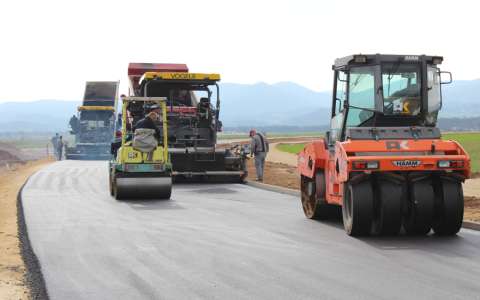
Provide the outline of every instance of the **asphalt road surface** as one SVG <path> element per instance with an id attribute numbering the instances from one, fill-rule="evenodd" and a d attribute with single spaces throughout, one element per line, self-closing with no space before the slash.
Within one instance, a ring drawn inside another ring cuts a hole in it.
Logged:
<path id="1" fill-rule="evenodd" d="M 174 185 L 172 200 L 134 201 L 117 201 L 109 195 L 107 180 L 107 167 L 106 162 L 63 161 L 51 165 L 32 176 L 24 188 L 22 196 L 27 226 L 32 246 L 40 262 L 50 299 L 319 299 L 480 299 L 480 232 L 462 230 L 457 237 L 449 238 L 429 237 L 351 238 L 345 234 L 340 221 L 325 223 L 305 219 L 298 198 L 238 184 L 194 185 Z"/>

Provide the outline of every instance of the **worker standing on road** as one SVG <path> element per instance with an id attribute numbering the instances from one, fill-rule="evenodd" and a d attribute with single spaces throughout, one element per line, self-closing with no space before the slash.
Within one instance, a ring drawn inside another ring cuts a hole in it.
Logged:
<path id="1" fill-rule="evenodd" d="M 64 143 L 62 137 L 63 136 L 59 136 L 56 147 L 57 148 L 56 153 L 57 151 L 57 160 L 62 160 L 62 158 Z"/>
<path id="2" fill-rule="evenodd" d="M 56 158 L 58 157 L 57 150 L 57 145 L 59 137 L 59 133 L 56 133 L 55 136 L 52 137 L 51 140 L 54 156 Z"/>
<path id="3" fill-rule="evenodd" d="M 249 134 L 251 138 L 251 156 L 255 156 L 255 165 L 257 177 L 257 181 L 263 182 L 264 167 L 265 163 L 266 156 L 269 150 L 269 144 L 264 134 L 260 133 L 257 133 L 255 129 L 251 129 Z"/>

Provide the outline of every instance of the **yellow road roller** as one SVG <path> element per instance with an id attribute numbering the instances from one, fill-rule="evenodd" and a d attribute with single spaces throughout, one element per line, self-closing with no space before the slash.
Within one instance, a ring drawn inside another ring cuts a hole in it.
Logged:
<path id="1" fill-rule="evenodd" d="M 109 163 L 109 171 L 110 193 L 117 199 L 140 199 L 144 198 L 155 199 L 170 199 L 172 187 L 172 170 L 168 148 L 168 135 L 166 101 L 166 97 L 128 97 L 122 96 L 121 130 L 117 131 L 117 136 L 121 134 L 121 141 L 112 143 L 112 158 Z M 133 115 L 137 116 L 143 114 L 143 119 L 148 121 L 154 129 L 138 128 L 140 122 L 133 124 Z M 147 120 L 152 115 L 157 116 L 153 119 Z"/>

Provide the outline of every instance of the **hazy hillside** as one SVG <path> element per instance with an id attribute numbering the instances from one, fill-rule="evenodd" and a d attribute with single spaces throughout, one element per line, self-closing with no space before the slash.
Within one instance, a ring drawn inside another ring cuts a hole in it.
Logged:
<path id="1" fill-rule="evenodd" d="M 311 114 L 314 110 L 325 107 L 322 111 L 329 111 L 325 108 L 329 106 L 331 99 L 328 93 L 315 92 L 294 83 L 285 82 L 271 85 L 263 83 L 251 84 L 253 85 L 225 83 L 221 85 L 221 118 L 225 126 L 260 125 L 288 125 L 309 124 L 314 125 L 319 121 L 317 116 Z M 0 132 L 13 131 L 65 131 L 68 127 L 68 120 L 76 111 L 79 101 L 66 101 L 43 100 L 27 103 L 16 102 L 0 103 L 0 114 L 5 117 L 0 119 Z"/>
<path id="2" fill-rule="evenodd" d="M 480 79 L 475 80 L 463 80 L 455 81 L 451 84 L 442 86 L 443 98 L 443 108 L 440 117 L 467 117 L 480 116 Z"/>
<path id="3" fill-rule="evenodd" d="M 67 128 L 70 117 L 75 113 L 76 109 L 80 102 L 74 101 L 40 100 L 41 101 L 27 102 L 14 102 L 0 103 L 0 132 L 22 131 L 33 132 L 42 132 L 65 131 Z"/>
<path id="4" fill-rule="evenodd" d="M 223 109 L 222 115 L 226 126 L 234 127 L 251 125 L 262 126 L 280 125 L 285 126 L 318 126 L 323 127 L 329 123 L 330 114 L 331 96 L 330 92 L 315 92 L 301 86 L 291 83 L 282 83 L 271 85 L 261 84 L 249 85 L 223 84 Z M 443 108 L 439 115 L 440 119 L 451 118 L 463 118 L 480 116 L 480 80 L 471 80 L 469 81 L 455 81 L 451 84 L 443 86 Z M 478 119 L 470 119 L 467 121 L 458 123 L 460 128 L 470 129 L 475 128 L 480 128 L 480 124 L 476 124 Z M 446 121 L 441 124 L 453 129 L 452 121 Z"/>
<path id="5" fill-rule="evenodd" d="M 263 83 L 259 83 L 251 85 L 247 85 L 226 83 L 221 86 L 222 90 L 221 94 L 222 106 L 221 114 L 223 122 L 226 126 L 239 126 L 251 124 L 258 125 L 286 125 L 311 124 L 318 122 L 318 117 L 309 115 L 312 111 L 322 108 L 329 108 L 331 101 L 331 97 L 329 93 L 323 92 L 316 92 L 296 84 L 288 82 L 284 82 L 271 85 Z"/>
<path id="6" fill-rule="evenodd" d="M 480 129 L 480 117 L 464 117 L 462 118 L 443 118 L 439 119 L 438 125 L 442 130 L 453 131 L 469 130 L 470 131 L 479 131 Z"/>
<path id="7" fill-rule="evenodd" d="M 265 83 L 249 84 L 241 84 L 225 83 L 221 84 L 221 98 L 222 102 L 221 119 L 226 128 L 261 126 L 318 126 L 323 127 L 329 123 L 331 96 L 330 92 L 316 92 L 291 82 L 284 82 L 270 85 Z M 75 112 L 79 102 L 73 101 L 42 100 L 28 103 L 0 103 L 0 132 L 19 131 L 35 132 L 42 131 L 66 131 L 68 127 L 68 120 Z M 456 81 L 452 84 L 443 86 L 444 95 L 443 100 L 443 108 L 439 118 L 462 118 L 480 116 L 480 80 L 472 80 L 470 81 Z M 475 128 L 475 119 L 464 123 Z"/>

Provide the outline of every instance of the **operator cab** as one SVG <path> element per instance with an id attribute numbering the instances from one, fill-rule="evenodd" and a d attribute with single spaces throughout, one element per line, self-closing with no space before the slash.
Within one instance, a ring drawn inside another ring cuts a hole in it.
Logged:
<path id="1" fill-rule="evenodd" d="M 386 130 L 398 130 L 402 128 L 420 128 L 421 133 L 429 131 L 428 137 L 436 136 L 439 129 L 433 130 L 436 124 L 438 112 L 441 107 L 441 84 L 452 82 L 451 73 L 447 72 L 441 72 L 438 67 L 442 62 L 443 58 L 439 56 L 387 55 L 374 54 L 376 55 L 353 55 L 338 59 L 332 67 L 334 71 L 334 83 L 331 122 L 331 130 L 327 134 L 328 144 L 332 145 L 337 141 L 343 141 L 354 136 L 353 132 L 357 132 L 356 136 L 368 136 L 375 137 L 375 134 L 367 134 L 380 128 Z M 442 74 L 447 76 L 447 80 L 441 81 Z"/>
<path id="2" fill-rule="evenodd" d="M 193 73 L 177 72 L 146 72 L 139 81 L 138 89 L 135 90 L 135 94 L 145 97 L 165 97 L 167 100 L 167 114 L 169 121 L 168 139 L 170 148 L 201 147 L 213 147 L 216 143 L 216 133 L 221 130 L 221 123 L 219 119 L 219 109 L 220 105 L 219 88 L 217 83 L 220 79 L 220 75 L 216 74 Z M 142 104 L 133 102 L 129 104 L 129 110 L 133 112 L 134 124 L 142 113 Z"/>

